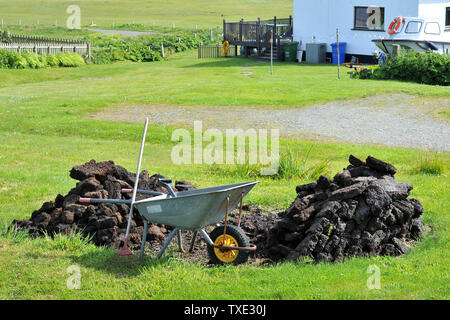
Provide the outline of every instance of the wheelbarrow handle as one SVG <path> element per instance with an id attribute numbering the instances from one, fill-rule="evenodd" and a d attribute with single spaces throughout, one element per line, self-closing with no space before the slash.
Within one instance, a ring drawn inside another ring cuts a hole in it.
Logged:
<path id="1" fill-rule="evenodd" d="M 167 179 L 163 178 L 164 179 L 158 179 L 158 184 L 166 188 L 169 192 L 172 197 L 176 197 L 176 194 L 173 189 L 171 185 L 172 184 L 172 180 L 171 179 Z"/>
<path id="2" fill-rule="evenodd" d="M 131 200 L 113 199 L 108 199 L 90 198 L 80 198 L 78 202 L 81 203 L 119 203 L 130 204 L 131 202 Z"/>
<path id="3" fill-rule="evenodd" d="M 153 195 L 158 196 L 158 195 L 162 195 L 165 193 L 153 191 L 148 190 L 138 189 L 137 192 L 145 194 Z M 132 193 L 133 191 L 133 189 L 122 189 L 121 192 L 124 193 Z"/>

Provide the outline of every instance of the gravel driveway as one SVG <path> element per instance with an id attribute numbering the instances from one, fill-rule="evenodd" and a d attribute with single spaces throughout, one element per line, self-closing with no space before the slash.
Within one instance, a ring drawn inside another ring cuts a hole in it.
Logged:
<path id="1" fill-rule="evenodd" d="M 347 142 L 351 143 L 374 144 L 396 147 L 406 147 L 437 151 L 450 152 L 450 123 L 436 118 L 436 111 L 450 106 L 450 99 L 438 99 L 424 98 L 402 94 L 376 96 L 355 100 L 339 101 L 298 109 L 271 110 L 253 107 L 193 107 L 171 106 L 138 106 L 113 108 L 92 117 L 117 121 L 142 122 L 144 117 L 149 117 L 152 123 L 176 124 L 192 128 L 194 120 L 203 120 L 203 129 L 210 128 L 216 128 L 221 130 L 239 128 L 245 129 L 276 128 L 280 129 L 280 135 L 294 137 Z"/>

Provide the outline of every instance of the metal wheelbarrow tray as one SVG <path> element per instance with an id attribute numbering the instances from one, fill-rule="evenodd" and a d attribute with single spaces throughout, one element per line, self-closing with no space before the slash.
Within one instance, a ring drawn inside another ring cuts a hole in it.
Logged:
<path id="1" fill-rule="evenodd" d="M 180 192 L 176 193 L 176 198 L 166 194 L 134 202 L 141 215 L 151 222 L 174 226 L 186 230 L 197 230 L 209 225 L 218 223 L 225 217 L 226 211 L 226 200 L 229 196 L 229 211 L 235 210 L 240 201 L 242 196 L 244 197 L 253 187 L 258 181 L 252 182 L 235 184 Z"/>
<path id="2" fill-rule="evenodd" d="M 219 228 L 224 229 L 223 234 L 227 234 L 227 217 L 229 212 L 234 210 L 240 203 L 242 207 L 242 200 L 258 181 L 206 188 L 175 193 L 176 197 L 166 194 L 147 199 L 136 201 L 135 205 L 139 212 L 144 218 L 144 231 L 140 256 L 142 257 L 147 233 L 148 221 L 175 227 L 168 237 L 158 255 L 158 259 L 163 254 L 173 237 L 182 230 L 193 230 L 194 234 L 191 245 L 191 251 L 196 237 L 199 232 L 203 237 L 208 245 L 223 251 L 233 250 L 244 251 L 253 251 L 257 247 L 248 245 L 244 247 L 237 246 L 237 241 L 232 248 L 224 244 L 215 242 L 205 231 L 204 227 L 218 223 L 224 219 L 224 226 Z M 181 234 L 178 234 L 178 242 L 180 249 L 182 249 Z"/>

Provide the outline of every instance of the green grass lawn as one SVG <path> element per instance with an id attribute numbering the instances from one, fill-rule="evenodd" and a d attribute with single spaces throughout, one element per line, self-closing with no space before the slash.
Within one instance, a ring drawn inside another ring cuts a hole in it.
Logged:
<path id="1" fill-rule="evenodd" d="M 137 64 L 89 65 L 74 69 L 20 70 L 0 70 L 0 217 L 6 226 L 15 218 L 27 218 L 45 201 L 53 200 L 58 193 L 65 194 L 76 184 L 68 175 L 72 166 L 94 159 L 99 161 L 111 159 L 131 171 L 135 170 L 142 124 L 112 122 L 90 119 L 89 115 L 113 106 L 129 107 L 138 104 L 167 104 L 220 107 L 235 106 L 262 106 L 268 108 L 300 108 L 316 103 L 380 94 L 400 92 L 430 97 L 445 97 L 449 95 L 449 88 L 392 81 L 354 80 L 345 75 L 341 81 L 336 80 L 336 67 L 280 63 L 275 64 L 274 75 L 270 77 L 268 64 L 248 59 L 216 59 L 196 60 L 194 51 L 170 56 L 167 61 Z M 76 239 L 30 239 L 20 234 L 6 233 L 3 226 L 0 238 L 0 299 L 106 299 L 319 299 L 449 299 L 449 216 L 450 203 L 448 169 L 449 154 L 434 155 L 447 167 L 442 175 L 425 174 L 414 170 L 425 153 L 417 150 L 294 140 L 281 140 L 281 148 L 304 154 L 312 147 L 309 161 L 316 164 L 325 158 L 329 160 L 328 174 L 332 176 L 346 166 L 348 155 L 353 154 L 362 158 L 371 155 L 393 163 L 398 169 L 397 179 L 414 185 L 412 196 L 421 200 L 425 209 L 423 221 L 428 226 L 426 236 L 407 255 L 397 258 L 357 258 L 334 264 L 286 263 L 270 266 L 263 266 L 252 263 L 235 267 L 207 267 L 203 264 L 172 258 L 157 261 L 148 256 L 143 262 L 123 264 L 112 262 L 115 250 L 95 247 Z M 203 166 L 174 166 L 170 161 L 172 126 L 152 125 L 149 131 L 142 167 L 153 173 L 157 172 L 169 177 L 192 181 L 196 186 L 205 187 L 237 182 L 247 178 L 223 175 L 210 175 Z M 246 202 L 275 210 L 285 209 L 295 197 L 295 186 L 306 181 L 295 178 L 287 180 L 264 179 L 246 198 Z M 369 265 L 377 265 L 381 271 L 381 290 L 369 290 L 366 285 Z M 67 289 L 67 267 L 78 265 L 81 271 L 81 290 Z M 253 70 L 253 76 L 241 75 L 242 68 Z"/>
<path id="2" fill-rule="evenodd" d="M 26 0 L 7 1 L 3 0 L 0 3 L 0 19 L 4 18 L 4 24 L 17 25 L 20 18 L 22 25 L 35 25 L 38 19 L 40 25 L 53 26 L 57 20 L 59 26 L 65 25 L 68 15 L 65 10 L 71 5 L 78 5 L 81 10 L 81 25 L 86 26 L 93 22 L 98 26 L 110 27 L 113 23 L 117 25 L 124 24 L 143 24 L 149 26 L 155 25 L 159 26 L 172 27 L 173 23 L 177 27 L 192 29 L 197 25 L 202 28 L 222 25 L 222 20 L 237 21 L 241 19 L 255 20 L 259 17 L 266 19 L 276 16 L 282 18 L 286 18 L 292 15 L 293 0 L 235 0 L 231 1 L 205 0 L 186 1 L 178 0 L 154 0 L 150 1 L 138 0 L 129 0 L 125 2 L 121 0 L 48 0 L 44 1 Z"/>

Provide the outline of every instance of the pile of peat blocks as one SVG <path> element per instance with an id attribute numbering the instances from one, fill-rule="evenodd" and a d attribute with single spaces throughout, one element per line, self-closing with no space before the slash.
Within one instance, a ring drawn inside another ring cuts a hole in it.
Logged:
<path id="1" fill-rule="evenodd" d="M 416 239 L 424 232 L 420 216 L 424 211 L 420 201 L 408 196 L 413 187 L 408 183 L 397 182 L 394 178 L 397 169 L 390 164 L 369 156 L 365 162 L 350 155 L 350 165 L 332 179 L 321 175 L 317 182 L 296 186 L 297 198 L 286 211 L 280 214 L 281 219 L 267 232 L 264 253 L 269 258 L 276 261 L 283 260 L 295 261 L 303 257 L 309 257 L 316 261 L 338 261 L 351 256 L 386 255 L 398 255 L 406 253 L 412 240 Z"/>
<path id="2" fill-rule="evenodd" d="M 97 245 L 108 245 L 118 248 L 124 240 L 129 212 L 129 204 L 85 204 L 79 203 L 79 198 L 124 199 L 131 199 L 131 194 L 121 192 L 122 189 L 132 189 L 136 178 L 135 174 L 129 172 L 121 166 L 115 165 L 113 161 L 99 162 L 92 160 L 82 165 L 73 167 L 70 172 L 70 177 L 79 181 L 76 185 L 66 196 L 58 195 L 54 201 L 45 202 L 39 210 L 33 212 L 30 219 L 12 221 L 18 230 L 27 229 L 32 236 L 40 236 L 45 234 L 52 235 L 56 233 L 68 234 L 75 230 L 81 231 L 83 235 L 92 237 L 92 241 Z M 135 249 L 139 247 L 143 230 L 143 220 L 135 209 L 131 225 L 128 247 Z M 151 176 L 144 169 L 139 176 L 139 189 L 156 191 L 168 193 L 166 189 L 157 184 L 157 180 L 164 177 L 158 174 Z M 163 225 L 150 223 L 147 237 L 148 241 L 164 241 L 171 229 Z M 191 190 L 196 188 L 193 185 L 185 181 L 175 181 L 175 191 Z M 137 199 L 145 198 L 150 196 L 141 196 L 137 195 Z"/>

